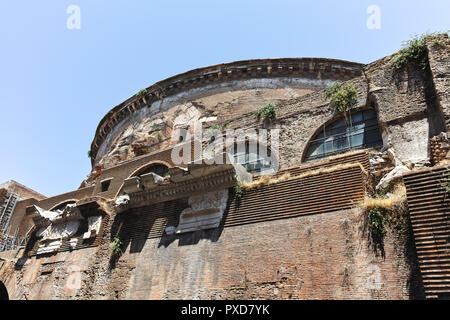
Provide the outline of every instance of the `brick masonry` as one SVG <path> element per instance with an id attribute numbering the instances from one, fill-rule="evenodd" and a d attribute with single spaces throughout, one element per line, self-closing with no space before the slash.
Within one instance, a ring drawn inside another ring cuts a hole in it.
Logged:
<path id="1" fill-rule="evenodd" d="M 414 255 L 414 248 L 411 242 L 401 245 L 393 232 L 389 232 L 385 245 L 386 257 L 377 256 L 369 245 L 364 230 L 364 220 L 359 210 L 348 210 L 329 213 L 228 228 L 187 234 L 177 239 L 166 237 L 146 240 L 140 253 L 127 253 L 121 259 L 124 264 L 133 264 L 135 268 L 126 284 L 123 297 L 134 299 L 231 299 L 235 298 L 252 299 L 401 299 L 419 298 L 423 296 L 417 265 L 407 263 Z M 121 273 L 120 267 L 112 272 Z"/>

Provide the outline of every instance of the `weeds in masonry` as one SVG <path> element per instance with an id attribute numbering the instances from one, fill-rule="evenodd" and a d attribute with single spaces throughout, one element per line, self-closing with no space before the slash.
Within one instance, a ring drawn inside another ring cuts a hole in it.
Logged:
<path id="1" fill-rule="evenodd" d="M 385 209 L 384 209 L 376 205 L 368 211 L 368 224 L 371 238 L 375 246 L 375 250 L 383 250 L 384 237 L 386 233 L 385 222 Z"/>
<path id="2" fill-rule="evenodd" d="M 149 153 L 149 154 L 153 152 L 155 150 L 151 147 L 149 147 L 149 150 L 148 148 L 147 153 Z"/>
<path id="3" fill-rule="evenodd" d="M 92 156 L 91 150 L 88 150 L 87 154 L 90 159 Z"/>
<path id="4" fill-rule="evenodd" d="M 231 120 L 227 120 L 223 121 L 220 125 L 222 126 L 220 127 L 224 127 L 230 123 L 231 123 Z"/>
<path id="5" fill-rule="evenodd" d="M 276 116 L 276 108 L 275 104 L 271 103 L 270 103 L 265 106 L 266 107 L 261 108 L 255 112 L 255 113 L 258 118 L 258 119 L 262 117 L 265 120 L 270 120 L 275 118 Z"/>
<path id="6" fill-rule="evenodd" d="M 408 63 L 413 62 L 417 62 L 424 71 L 427 68 L 429 64 L 427 47 L 426 40 L 432 37 L 436 36 L 441 33 L 434 32 L 436 33 L 427 33 L 420 35 L 416 35 L 411 39 L 403 43 L 403 47 L 393 58 L 393 65 L 395 69 L 400 70 L 404 68 Z M 436 39 L 430 42 L 431 46 L 438 46 L 445 47 L 445 42 L 441 39 Z M 445 33 L 449 34 L 449 30 Z"/>
<path id="7" fill-rule="evenodd" d="M 358 93 L 353 84 L 345 84 L 337 83 L 326 89 L 326 93 L 328 97 L 331 97 L 331 103 L 337 112 L 341 113 L 345 113 L 350 109 L 357 104 Z"/>
<path id="8" fill-rule="evenodd" d="M 237 198 L 241 198 L 243 195 L 245 191 L 243 187 L 242 188 L 242 183 L 238 181 L 235 186 L 234 188 L 234 192 Z"/>
<path id="9" fill-rule="evenodd" d="M 164 137 L 161 131 L 162 130 L 157 130 L 153 132 L 150 135 L 151 137 L 156 138 L 159 140 L 162 140 Z"/>
<path id="10" fill-rule="evenodd" d="M 141 89 L 141 90 L 137 92 L 139 93 L 136 93 L 135 97 L 139 98 L 139 97 L 143 96 L 147 93 L 147 89 Z"/>
<path id="11" fill-rule="evenodd" d="M 432 34 L 425 34 L 420 36 L 417 35 L 403 44 L 403 48 L 394 56 L 393 61 L 393 65 L 395 69 L 399 70 L 405 67 L 409 62 L 415 62 L 419 64 L 424 71 L 429 64 L 426 43 L 426 38 Z"/>
<path id="12" fill-rule="evenodd" d="M 280 182 L 284 181 L 289 180 L 291 176 L 290 173 L 286 173 L 278 177 L 277 177 L 273 175 L 266 175 L 260 176 L 260 178 L 251 182 L 245 182 L 241 184 L 241 188 L 245 190 L 249 190 L 257 188 L 261 186 L 274 184 Z"/>
<path id="13" fill-rule="evenodd" d="M 408 211 L 406 193 L 406 188 L 403 182 L 398 182 L 380 191 L 373 197 L 366 196 L 361 207 L 366 213 L 366 220 L 370 238 L 374 251 L 376 252 L 380 251 L 384 256 L 384 237 L 386 233 L 386 226 L 388 226 L 394 230 L 406 241 L 408 229 Z"/>
<path id="14" fill-rule="evenodd" d="M 116 236 L 113 240 L 111 244 L 111 247 L 112 255 L 116 257 L 120 256 L 123 252 L 122 253 L 122 248 L 121 248 L 123 244 L 119 237 Z"/>
<path id="15" fill-rule="evenodd" d="M 442 174 L 441 182 L 441 186 L 444 191 L 444 201 L 446 200 L 448 195 L 450 192 L 450 171 L 448 171 Z M 447 170 L 450 169 L 450 168 L 447 167 Z"/>
<path id="16" fill-rule="evenodd" d="M 220 128 L 218 124 L 215 124 L 211 126 L 205 131 L 207 132 L 205 132 L 207 136 L 210 135 L 214 135 L 218 130 L 219 132 Z M 213 138 L 212 136 L 211 138 Z"/>

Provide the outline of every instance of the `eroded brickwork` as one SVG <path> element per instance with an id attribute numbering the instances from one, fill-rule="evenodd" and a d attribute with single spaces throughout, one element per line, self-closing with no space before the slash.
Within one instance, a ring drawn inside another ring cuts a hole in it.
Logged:
<path id="1" fill-rule="evenodd" d="M 216 230 L 190 233 L 177 238 L 171 237 L 143 240 L 141 252 L 123 254 L 112 273 L 111 278 L 122 280 L 115 290 L 122 292 L 123 297 L 134 299 L 291 299 L 406 299 L 423 297 L 417 266 L 414 261 L 414 247 L 410 241 L 400 242 L 394 231 L 390 230 L 385 242 L 386 257 L 377 256 L 369 245 L 364 228 L 364 219 L 359 210 L 348 210 L 324 214 L 246 225 Z"/>

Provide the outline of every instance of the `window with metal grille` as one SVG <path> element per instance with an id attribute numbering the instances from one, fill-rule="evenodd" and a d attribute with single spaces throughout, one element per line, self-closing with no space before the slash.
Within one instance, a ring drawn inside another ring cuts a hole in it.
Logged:
<path id="1" fill-rule="evenodd" d="M 258 142 L 256 145 L 256 150 L 251 150 L 248 140 L 245 143 L 245 150 L 239 150 L 237 143 L 234 144 L 234 151 L 233 155 L 235 163 L 238 163 L 244 166 L 248 172 L 255 173 L 270 173 L 274 171 L 272 162 L 271 157 L 271 151 L 269 147 L 261 146 Z M 267 148 L 266 155 L 262 148 Z"/>
<path id="2" fill-rule="evenodd" d="M 312 161 L 318 159 L 325 158 L 337 154 L 346 152 L 350 150 L 378 147 L 383 144 L 375 110 L 371 109 L 349 114 L 346 118 L 342 118 L 328 125 L 324 126 L 322 131 L 318 134 L 310 141 L 304 161 Z"/>

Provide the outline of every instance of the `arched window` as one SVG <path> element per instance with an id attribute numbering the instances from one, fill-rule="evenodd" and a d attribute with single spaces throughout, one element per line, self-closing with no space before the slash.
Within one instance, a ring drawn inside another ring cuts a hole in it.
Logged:
<path id="1" fill-rule="evenodd" d="M 152 172 L 162 177 L 164 177 L 168 172 L 168 167 L 162 164 L 154 164 L 133 175 L 136 176 L 141 176 L 148 173 Z"/>
<path id="2" fill-rule="evenodd" d="M 255 143 L 255 147 L 251 148 L 250 147 L 249 141 L 245 141 L 245 149 L 239 150 L 237 142 L 234 145 L 234 149 L 233 156 L 235 163 L 238 163 L 244 166 L 248 172 L 259 174 L 260 173 L 274 173 L 271 151 L 269 147 Z"/>
<path id="3" fill-rule="evenodd" d="M 62 212 L 68 204 L 73 204 L 77 202 L 73 200 L 72 200 L 62 203 L 55 207 L 50 210 L 53 211 Z"/>
<path id="4" fill-rule="evenodd" d="M 350 150 L 377 147 L 382 145 L 382 139 L 378 124 L 375 110 L 371 109 L 349 114 L 347 118 L 342 118 L 328 125 L 324 126 L 322 131 L 316 135 L 310 143 L 304 159 L 305 162 L 328 157 L 337 154 L 346 152 Z"/>

